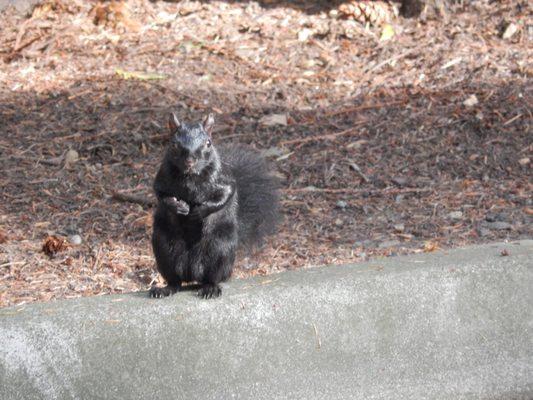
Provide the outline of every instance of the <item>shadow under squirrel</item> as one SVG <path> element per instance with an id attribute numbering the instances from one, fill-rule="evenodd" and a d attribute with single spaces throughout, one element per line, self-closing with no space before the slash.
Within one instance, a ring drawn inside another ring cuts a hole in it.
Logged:
<path id="1" fill-rule="evenodd" d="M 154 216 L 152 244 L 158 270 L 166 281 L 167 287 L 151 287 L 150 296 L 159 298 L 171 295 L 180 290 L 182 282 L 196 282 L 200 284 L 198 295 L 204 298 L 218 297 L 221 293 L 219 283 L 228 279 L 231 275 L 237 249 L 241 247 L 252 248 L 261 244 L 264 237 L 275 232 L 279 219 L 279 182 L 269 171 L 266 161 L 259 153 L 240 145 L 214 146 L 211 136 L 214 120 L 211 114 L 200 123 L 181 123 L 173 113 L 169 120 L 170 140 L 163 160 L 154 182 L 154 189 L 158 202 Z"/>

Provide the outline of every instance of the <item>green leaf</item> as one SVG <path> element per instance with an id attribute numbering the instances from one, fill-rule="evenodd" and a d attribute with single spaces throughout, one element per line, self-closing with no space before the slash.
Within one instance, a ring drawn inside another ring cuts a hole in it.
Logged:
<path id="1" fill-rule="evenodd" d="M 380 41 L 385 41 L 390 39 L 395 36 L 395 32 L 393 27 L 389 24 L 384 24 L 383 27 L 380 39 Z"/>

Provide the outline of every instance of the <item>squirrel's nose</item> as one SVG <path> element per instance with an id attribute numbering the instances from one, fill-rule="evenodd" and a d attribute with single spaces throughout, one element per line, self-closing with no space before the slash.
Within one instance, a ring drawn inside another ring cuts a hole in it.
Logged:
<path id="1" fill-rule="evenodd" d="M 194 166 L 195 163 L 193 159 L 188 158 L 188 159 L 185 160 L 185 165 L 190 168 L 190 167 Z"/>

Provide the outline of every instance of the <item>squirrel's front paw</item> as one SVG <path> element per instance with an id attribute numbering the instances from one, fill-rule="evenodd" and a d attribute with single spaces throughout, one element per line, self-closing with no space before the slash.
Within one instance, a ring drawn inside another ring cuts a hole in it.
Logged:
<path id="1" fill-rule="evenodd" d="M 176 213 L 179 214 L 188 215 L 190 210 L 190 208 L 188 204 L 185 201 L 181 200 L 176 200 L 176 204 L 175 205 L 176 209 Z"/>
<path id="2" fill-rule="evenodd" d="M 164 204 L 171 210 L 177 214 L 181 214 L 186 215 L 189 213 L 189 206 L 185 201 L 181 200 L 179 200 L 175 197 L 167 197 L 163 199 Z"/>
<path id="3" fill-rule="evenodd" d="M 196 205 L 191 208 L 188 215 L 193 219 L 195 220 L 199 220 L 203 218 L 202 210 L 201 210 L 200 206 Z"/>

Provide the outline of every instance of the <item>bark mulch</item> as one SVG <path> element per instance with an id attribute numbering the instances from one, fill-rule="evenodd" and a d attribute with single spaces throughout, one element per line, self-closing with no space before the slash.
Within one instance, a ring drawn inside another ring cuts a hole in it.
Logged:
<path id="1" fill-rule="evenodd" d="M 331 263 L 344 263 L 483 242 L 532 238 L 531 121 L 532 13 L 527 1 L 476 1 L 455 3 L 449 19 L 393 19 L 394 38 L 382 41 L 383 26 L 369 27 L 338 17 L 336 2 L 302 1 L 136 1 L 103 3 L 65 0 L 44 2 L 27 17 L 4 10 L 0 35 L 0 306 L 99 294 L 144 290 L 158 280 L 150 247 L 152 183 L 166 141 L 165 122 L 171 109 L 183 119 L 198 119 L 211 110 L 217 114 L 216 142 L 246 143 L 266 153 L 283 182 L 284 221 L 279 234 L 260 251 L 240 258 L 234 275 L 240 277 Z"/>

